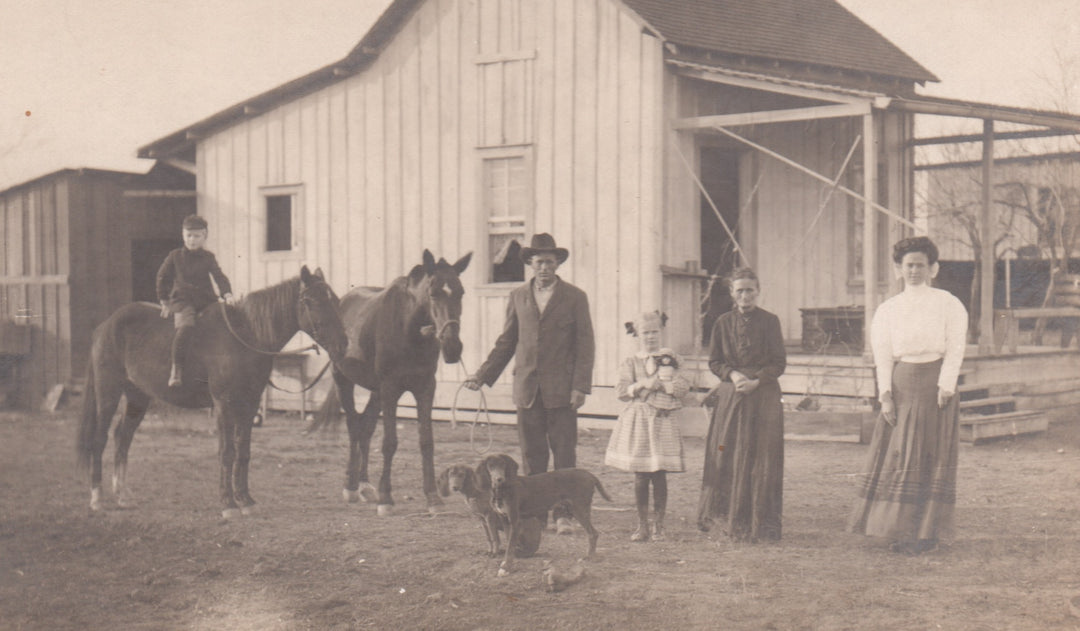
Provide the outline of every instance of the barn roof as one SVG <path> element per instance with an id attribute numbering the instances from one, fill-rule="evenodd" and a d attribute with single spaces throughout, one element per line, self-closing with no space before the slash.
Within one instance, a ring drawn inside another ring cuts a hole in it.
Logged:
<path id="1" fill-rule="evenodd" d="M 748 57 L 833 68 L 881 76 L 907 79 L 918 82 L 938 81 L 937 77 L 834 0 L 635 0 L 622 0 L 670 43 L 740 57 Z"/>
<path id="2" fill-rule="evenodd" d="M 669 43 L 701 52 L 732 56 L 738 60 L 772 61 L 849 71 L 875 76 L 916 82 L 937 81 L 936 77 L 871 28 L 833 0 L 624 0 L 620 0 Z M 345 58 L 225 109 L 138 149 L 137 156 L 144 158 L 178 156 L 193 161 L 192 149 L 199 138 L 283 103 L 320 89 L 362 70 L 375 59 L 412 13 L 424 0 L 393 0 L 360 41 Z"/>

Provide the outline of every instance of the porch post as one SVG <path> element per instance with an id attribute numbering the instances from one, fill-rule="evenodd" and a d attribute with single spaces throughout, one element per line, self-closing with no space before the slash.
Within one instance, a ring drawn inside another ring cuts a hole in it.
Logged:
<path id="1" fill-rule="evenodd" d="M 994 244 L 992 203 L 994 148 L 994 119 L 984 119 L 983 132 L 982 185 L 982 203 L 979 220 L 979 230 L 981 249 L 980 309 L 978 346 L 980 354 L 990 353 L 993 341 Z"/>
<path id="2" fill-rule="evenodd" d="M 876 214 L 873 201 L 877 199 L 877 140 L 874 123 L 873 110 L 863 117 L 863 173 L 864 219 L 862 245 L 862 259 L 864 286 L 864 333 L 863 338 L 864 352 L 869 353 L 871 349 L 869 330 L 873 315 L 877 305 L 877 268 L 878 254 L 876 230 Z"/>

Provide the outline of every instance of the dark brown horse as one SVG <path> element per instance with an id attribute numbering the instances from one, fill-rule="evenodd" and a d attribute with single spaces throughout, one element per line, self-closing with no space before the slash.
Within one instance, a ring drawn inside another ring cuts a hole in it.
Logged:
<path id="1" fill-rule="evenodd" d="M 248 470 L 252 422 L 271 372 L 273 357 L 301 329 L 338 360 L 343 354 L 347 342 L 338 309 L 339 301 L 319 270 L 311 273 L 305 265 L 299 276 L 246 296 L 236 306 L 214 305 L 200 313 L 184 367 L 185 383 L 181 388 L 167 388 L 170 365 L 170 347 L 174 331 L 172 320 L 160 318 L 158 305 L 134 302 L 119 309 L 93 331 L 78 445 L 79 462 L 91 468 L 91 510 L 101 509 L 102 457 L 113 417 L 122 395 L 127 399 L 123 418 L 116 427 L 113 487 L 120 506 L 132 503 L 126 483 L 127 454 L 134 434 L 153 397 L 184 408 L 214 407 L 218 431 L 221 468 L 220 490 L 226 518 L 234 516 L 238 508 L 244 512 L 255 503 L 248 491 Z"/>
<path id="2" fill-rule="evenodd" d="M 429 509 L 442 503 L 437 493 L 434 469 L 434 445 L 431 416 L 436 384 L 435 378 L 440 350 L 446 363 L 457 363 L 463 347 L 459 337 L 462 296 L 464 292 L 459 276 L 468 267 L 471 252 L 452 265 L 442 258 L 437 263 L 430 251 L 424 250 L 422 265 L 417 265 L 408 275 L 397 279 L 386 288 L 355 288 L 341 298 L 341 312 L 348 338 L 348 349 L 344 359 L 335 363 L 333 373 L 336 389 L 330 393 L 320 412 L 323 422 L 340 407 L 345 411 L 350 441 L 350 448 L 344 492 L 345 501 L 378 500 L 378 515 L 388 515 L 394 502 L 391 496 L 391 465 L 397 447 L 396 416 L 398 401 L 404 392 L 411 392 L 416 402 L 424 491 Z M 369 447 L 381 409 L 383 419 L 383 465 L 377 496 L 368 480 Z M 353 393 L 354 383 L 372 393 L 362 414 L 357 414 Z"/>

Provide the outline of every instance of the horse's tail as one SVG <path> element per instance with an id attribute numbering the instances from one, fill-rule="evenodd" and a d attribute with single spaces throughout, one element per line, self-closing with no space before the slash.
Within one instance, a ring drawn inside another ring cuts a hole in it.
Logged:
<path id="1" fill-rule="evenodd" d="M 95 381 L 95 373 L 92 360 L 88 364 L 86 381 L 84 388 L 82 412 L 77 443 L 78 462 L 80 467 L 85 468 L 89 467 L 93 453 L 93 444 L 95 435 L 97 431 L 97 407 Z"/>
<path id="2" fill-rule="evenodd" d="M 341 419 L 342 409 L 339 395 L 336 387 L 331 387 L 324 401 L 305 430 L 305 433 L 309 433 L 318 429 L 326 429 L 332 426 Z"/>

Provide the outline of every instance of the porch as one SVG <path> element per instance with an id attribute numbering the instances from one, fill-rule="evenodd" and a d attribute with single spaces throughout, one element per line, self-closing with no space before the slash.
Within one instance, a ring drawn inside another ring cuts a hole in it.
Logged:
<path id="1" fill-rule="evenodd" d="M 980 352 L 978 345 L 969 345 L 961 371 L 961 438 L 970 443 L 1001 436 L 1045 431 L 1052 416 L 1080 411 L 1080 349 L 1061 349 L 1050 335 L 1042 346 L 1022 344 L 1015 353 Z M 876 396 L 873 365 L 870 357 L 861 353 L 806 353 L 799 342 L 789 343 L 787 369 L 780 380 L 784 395 L 786 439 L 791 440 L 823 440 L 867 443 L 873 428 Z M 700 353 L 684 357 L 684 367 L 694 387 L 681 414 L 681 427 L 685 436 L 705 436 L 710 422 L 706 412 L 699 404 L 706 392 L 718 382 L 708 369 L 708 358 Z M 460 388 L 464 373 L 459 370 L 459 380 L 443 379 L 437 389 L 433 417 L 437 420 L 471 424 L 478 418 L 479 394 Z M 596 386 L 579 415 L 579 425 L 583 430 L 609 429 L 625 404 L 616 398 L 614 386 Z M 483 390 L 488 414 L 480 413 L 479 419 L 497 424 L 513 424 L 516 420 L 509 383 L 499 383 Z M 299 396 L 270 391 L 268 404 L 272 409 L 299 410 Z M 307 394 L 306 409 L 314 410 L 324 398 L 331 381 L 325 380 Z M 415 418 L 415 405 L 408 393 L 400 400 L 399 417 Z M 366 395 L 357 391 L 357 404 L 362 406 Z"/>

